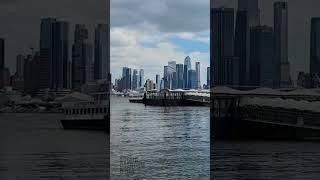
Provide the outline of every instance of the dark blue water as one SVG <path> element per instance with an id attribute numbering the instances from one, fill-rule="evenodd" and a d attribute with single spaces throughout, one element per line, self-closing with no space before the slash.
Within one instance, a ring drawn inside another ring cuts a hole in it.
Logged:
<path id="1" fill-rule="evenodd" d="M 209 107 L 159 107 L 145 106 L 142 104 L 133 104 L 129 103 L 127 98 L 113 98 L 111 102 L 111 161 L 112 179 L 196 179 L 209 179 L 210 164 L 209 155 Z"/>

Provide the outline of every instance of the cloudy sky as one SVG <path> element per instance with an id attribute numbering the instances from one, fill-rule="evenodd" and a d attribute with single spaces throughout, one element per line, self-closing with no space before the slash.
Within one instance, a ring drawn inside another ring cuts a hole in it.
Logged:
<path id="1" fill-rule="evenodd" d="M 122 72 L 122 67 L 125 66 L 138 69 L 143 68 L 145 71 L 145 78 L 155 79 L 156 74 L 163 74 L 163 66 L 167 64 L 169 60 L 174 60 L 178 63 L 183 63 L 185 57 L 189 55 L 192 60 L 192 68 L 195 68 L 195 62 L 199 61 L 201 65 L 201 78 L 202 84 L 206 82 L 206 69 L 209 65 L 209 48 L 210 40 L 209 25 L 210 21 L 209 10 L 209 0 L 111 0 L 111 71 L 114 78 L 120 77 Z"/>

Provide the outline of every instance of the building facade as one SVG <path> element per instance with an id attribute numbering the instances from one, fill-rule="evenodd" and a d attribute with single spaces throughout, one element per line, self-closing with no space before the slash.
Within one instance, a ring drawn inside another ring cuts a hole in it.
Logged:
<path id="1" fill-rule="evenodd" d="M 274 46 L 275 50 L 274 54 L 275 58 L 274 65 L 274 86 L 277 87 L 287 87 L 291 86 L 290 73 L 290 65 L 288 59 L 288 3 L 286 2 L 275 2 L 274 5 Z"/>
<path id="2" fill-rule="evenodd" d="M 320 18 L 312 18 L 311 21 L 311 25 L 310 44 L 310 73 L 312 74 L 316 74 L 320 75 Z"/>
<path id="3" fill-rule="evenodd" d="M 109 25 L 107 24 L 98 24 L 95 30 L 95 41 L 94 60 L 94 79 L 98 80 L 99 79 L 107 79 L 108 76 L 110 72 L 110 52 L 109 43 L 110 39 L 109 32 Z"/>

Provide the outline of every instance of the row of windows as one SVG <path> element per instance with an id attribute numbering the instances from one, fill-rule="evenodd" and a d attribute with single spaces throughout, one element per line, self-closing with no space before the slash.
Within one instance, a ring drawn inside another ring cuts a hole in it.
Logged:
<path id="1" fill-rule="evenodd" d="M 107 108 L 87 108 L 85 109 L 67 109 L 65 110 L 65 114 L 92 114 L 96 113 L 95 114 L 99 113 L 103 114 L 102 113 L 106 114 L 107 112 Z"/>

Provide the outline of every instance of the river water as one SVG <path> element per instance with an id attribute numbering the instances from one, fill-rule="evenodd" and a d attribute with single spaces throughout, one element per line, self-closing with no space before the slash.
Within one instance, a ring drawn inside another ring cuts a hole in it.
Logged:
<path id="1" fill-rule="evenodd" d="M 209 107 L 163 107 L 145 106 L 142 104 L 134 104 L 128 103 L 128 98 L 113 98 L 111 102 L 111 174 L 113 179 L 209 179 L 210 164 L 209 155 L 210 151 L 209 130 Z"/>
<path id="2" fill-rule="evenodd" d="M 111 105 L 111 140 L 110 153 L 111 177 L 116 180 L 131 179 L 209 179 L 210 164 L 209 159 L 209 107 L 154 107 L 128 103 L 128 98 L 112 98 Z M 109 138 L 104 132 L 84 131 L 67 131 L 62 129 L 59 120 L 64 116 L 57 114 L 0 114 L 0 180 L 31 179 L 59 180 L 90 179 L 107 179 L 109 159 Z M 305 179 L 320 179 L 320 142 L 283 142 L 261 141 L 231 141 L 229 142 L 213 142 L 212 163 L 214 180 L 245 179 L 259 180 L 272 179 L 292 179 L 296 180 Z"/>
<path id="3" fill-rule="evenodd" d="M 0 114 L 0 180 L 36 180 L 40 179 L 49 180 L 67 180 L 82 179 L 86 180 L 91 179 L 103 180 L 107 179 L 108 169 L 107 163 L 109 160 L 109 148 L 108 144 L 109 139 L 104 132 L 82 131 L 67 131 L 62 129 L 59 120 L 64 116 L 57 114 L 41 114 Z"/>

